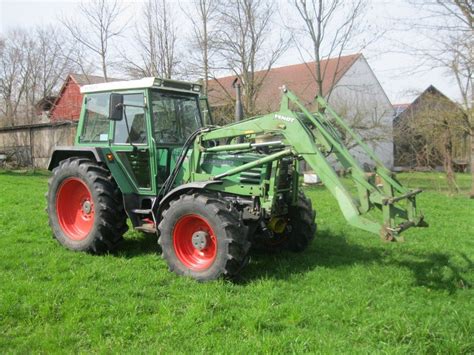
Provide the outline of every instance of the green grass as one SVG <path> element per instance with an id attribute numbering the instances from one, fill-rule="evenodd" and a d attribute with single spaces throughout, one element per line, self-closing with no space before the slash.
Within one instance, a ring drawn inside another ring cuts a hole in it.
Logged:
<path id="1" fill-rule="evenodd" d="M 129 231 L 122 249 L 113 255 L 95 256 L 67 251 L 52 239 L 44 210 L 47 175 L 0 173 L 0 352 L 152 352 L 173 353 L 233 352 L 245 354 L 259 352 L 284 352 L 365 353 L 369 352 L 410 353 L 474 353 L 474 227 L 474 201 L 463 195 L 447 196 L 436 174 L 406 174 L 401 176 L 403 181 L 430 189 L 419 196 L 419 201 L 431 226 L 426 229 L 411 229 L 405 233 L 406 243 L 382 243 L 377 237 L 347 226 L 335 202 L 324 188 L 313 188 L 306 190 L 318 210 L 319 233 L 313 245 L 304 254 L 254 255 L 238 282 L 222 281 L 199 283 L 169 273 L 153 238 Z M 462 176 L 462 180 L 468 185 L 469 178 Z"/>

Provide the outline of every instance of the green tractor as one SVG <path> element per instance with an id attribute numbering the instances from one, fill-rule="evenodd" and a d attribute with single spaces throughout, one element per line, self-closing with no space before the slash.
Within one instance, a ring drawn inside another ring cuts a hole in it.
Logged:
<path id="1" fill-rule="evenodd" d="M 90 85 L 81 88 L 84 99 L 74 147 L 56 147 L 48 168 L 53 171 L 47 196 L 49 220 L 54 236 L 62 245 L 72 250 L 99 253 L 111 251 L 118 246 L 128 228 L 127 217 L 136 230 L 156 234 L 164 257 L 171 271 L 203 281 L 238 274 L 249 260 L 251 246 L 270 251 L 288 250 L 300 252 L 306 249 L 316 234 L 315 211 L 300 187 L 300 165 L 303 160 L 313 169 L 336 199 L 345 218 L 351 225 L 379 235 L 385 240 L 397 240 L 402 231 L 412 226 L 423 226 L 423 216 L 416 208 L 416 195 L 421 191 L 404 188 L 360 138 L 320 97 L 316 98 L 319 110 L 310 113 L 289 90 L 283 87 L 280 111 L 243 120 L 221 127 L 213 125 L 207 99 L 201 96 L 200 84 L 154 78 Z M 366 174 L 343 143 L 342 134 L 351 136 L 375 163 L 375 173 Z M 336 173 L 329 160 L 332 155 L 350 176 L 342 180 Z M 348 181 L 354 184 L 354 189 L 345 186 Z M 372 210 L 380 214 L 378 223 Z"/>

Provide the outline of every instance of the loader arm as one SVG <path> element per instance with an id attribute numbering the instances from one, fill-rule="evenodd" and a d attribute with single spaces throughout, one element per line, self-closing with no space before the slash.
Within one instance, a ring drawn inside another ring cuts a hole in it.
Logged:
<path id="1" fill-rule="evenodd" d="M 339 117 L 323 98 L 316 98 L 320 110 L 315 113 L 309 112 L 292 92 L 283 87 L 280 111 L 252 118 L 222 127 L 203 134 L 195 141 L 195 151 L 232 151 L 250 149 L 258 145 L 251 143 L 254 138 L 262 134 L 275 136 L 275 146 L 282 148 L 261 159 L 243 165 L 213 177 L 213 179 L 220 179 L 285 156 L 292 155 L 304 160 L 314 170 L 337 201 L 345 218 L 350 225 L 380 235 L 383 239 L 390 240 L 398 238 L 399 233 L 410 227 L 423 225 L 423 215 L 417 210 L 416 195 L 422 190 L 409 190 L 400 184 L 357 133 L 352 130 L 343 119 Z M 340 132 L 350 136 L 375 164 L 375 171 L 381 180 L 377 183 L 374 175 L 366 174 L 340 137 Z M 328 159 L 332 153 L 344 169 L 350 173 L 350 179 L 355 186 L 357 193 L 353 194 L 348 190 L 332 166 Z M 221 145 L 210 147 L 208 142 L 244 136 L 249 143 L 244 143 Z M 368 214 L 373 208 L 382 211 L 382 222 L 370 218 Z M 194 157 L 194 167 L 198 168 L 199 157 Z"/>

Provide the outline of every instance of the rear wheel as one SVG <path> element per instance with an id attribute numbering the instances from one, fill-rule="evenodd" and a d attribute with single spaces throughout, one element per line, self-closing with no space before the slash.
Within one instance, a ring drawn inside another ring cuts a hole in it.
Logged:
<path id="1" fill-rule="evenodd" d="M 313 240 L 314 240 L 317 229 L 317 225 L 315 221 L 316 217 L 316 212 L 312 207 L 311 200 L 301 191 L 299 191 L 298 200 L 296 205 L 291 207 L 289 214 L 291 230 L 288 234 L 289 235 L 287 246 L 289 250 L 296 252 L 301 252 L 308 248 Z"/>
<path id="2" fill-rule="evenodd" d="M 89 159 L 77 158 L 70 158 L 61 162 L 58 167 L 53 170 L 53 175 L 49 181 L 49 188 L 47 196 L 49 221 L 54 237 L 64 246 L 72 250 L 99 253 L 109 251 L 115 248 L 128 228 L 120 191 L 108 171 Z"/>
<path id="3" fill-rule="evenodd" d="M 166 261 L 170 270 L 180 275 L 188 276 L 201 281 L 213 280 L 221 276 L 235 276 L 247 262 L 250 245 L 247 239 L 247 228 L 241 221 L 237 210 L 233 209 L 229 204 L 211 195 L 194 194 L 192 195 L 182 195 L 177 199 L 171 202 L 169 206 L 162 214 L 162 220 L 158 226 L 160 234 L 159 243 L 162 249 L 163 257 Z"/>
<path id="4" fill-rule="evenodd" d="M 266 237 L 259 240 L 256 244 L 258 249 L 270 252 L 277 252 L 285 250 L 289 250 L 295 252 L 302 252 L 308 247 L 314 238 L 317 229 L 317 225 L 315 221 L 316 213 L 313 209 L 310 199 L 306 197 L 304 193 L 300 190 L 296 205 L 290 206 L 286 222 L 286 226 L 281 233 L 275 232 L 271 232 L 272 237 L 270 238 Z"/>

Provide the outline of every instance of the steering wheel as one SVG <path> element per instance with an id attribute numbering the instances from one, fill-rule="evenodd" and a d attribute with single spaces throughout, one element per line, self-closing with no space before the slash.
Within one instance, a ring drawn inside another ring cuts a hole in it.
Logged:
<path id="1" fill-rule="evenodd" d="M 136 141 L 136 143 L 146 143 L 147 139 L 146 131 L 142 131 L 144 130 L 140 131 L 140 132 Z"/>
<path id="2" fill-rule="evenodd" d="M 174 143 L 179 142 L 179 138 L 177 136 L 176 132 L 172 129 L 160 129 L 162 130 L 158 130 L 154 131 L 155 137 L 159 136 L 160 143 Z"/>

